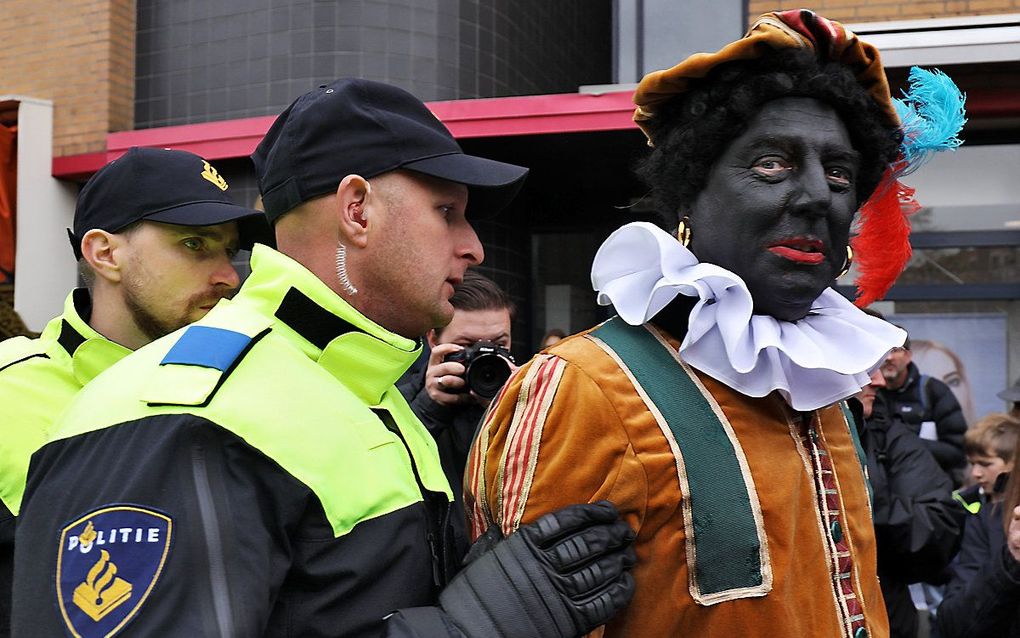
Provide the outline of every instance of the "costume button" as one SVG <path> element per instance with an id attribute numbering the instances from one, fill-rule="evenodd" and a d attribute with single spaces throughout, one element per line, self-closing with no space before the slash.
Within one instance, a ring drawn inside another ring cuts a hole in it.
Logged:
<path id="1" fill-rule="evenodd" d="M 868 638 L 868 633 L 864 627 L 859 627 L 854 634 L 854 638 Z"/>
<path id="2" fill-rule="evenodd" d="M 830 526 L 831 535 L 835 543 L 839 543 L 842 539 L 843 535 L 843 531 L 839 521 L 833 521 Z M 857 638 L 856 635 L 855 633 L 855 638 Z"/>

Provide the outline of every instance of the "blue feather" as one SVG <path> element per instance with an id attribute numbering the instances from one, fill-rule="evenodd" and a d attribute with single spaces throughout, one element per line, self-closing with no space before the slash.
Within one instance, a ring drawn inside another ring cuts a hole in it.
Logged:
<path id="1" fill-rule="evenodd" d="M 893 98 L 893 103 L 902 123 L 904 138 L 901 148 L 904 160 L 896 170 L 897 175 L 909 174 L 925 163 L 934 152 L 956 149 L 962 142 L 958 136 L 966 122 L 965 111 L 965 97 L 950 78 L 939 70 L 929 71 L 914 66 L 909 73 L 909 91 L 904 92 L 902 100 Z"/>

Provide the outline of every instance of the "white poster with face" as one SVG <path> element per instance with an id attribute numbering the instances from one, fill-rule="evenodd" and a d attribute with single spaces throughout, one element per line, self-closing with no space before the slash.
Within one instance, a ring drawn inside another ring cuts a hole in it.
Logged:
<path id="1" fill-rule="evenodd" d="M 1006 353 L 1007 339 L 1007 315 L 1000 313 L 982 314 L 904 314 L 887 316 L 887 320 L 905 328 L 910 335 L 912 360 L 922 373 L 942 380 L 951 388 L 957 398 L 970 425 L 991 412 L 1003 412 L 1007 406 L 995 395 L 1008 386 Z"/>

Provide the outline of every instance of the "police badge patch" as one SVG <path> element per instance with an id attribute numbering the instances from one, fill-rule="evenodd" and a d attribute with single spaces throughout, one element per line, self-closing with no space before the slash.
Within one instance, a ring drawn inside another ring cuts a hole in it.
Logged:
<path id="1" fill-rule="evenodd" d="M 109 505 L 88 513 L 63 528 L 58 549 L 56 583 L 58 604 L 63 618 L 71 634 L 77 638 L 109 638 L 120 632 L 137 613 L 161 574 L 171 543 L 172 519 L 165 514 L 134 505 Z"/>

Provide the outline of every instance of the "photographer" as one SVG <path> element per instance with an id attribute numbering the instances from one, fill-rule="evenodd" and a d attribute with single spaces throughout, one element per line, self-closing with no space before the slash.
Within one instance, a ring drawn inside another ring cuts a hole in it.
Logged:
<path id="1" fill-rule="evenodd" d="M 458 547 L 466 551 L 468 544 L 462 498 L 463 477 L 468 451 L 478 424 L 486 408 L 502 383 L 516 368 L 508 353 L 511 343 L 511 325 L 515 309 L 508 295 L 492 280 L 470 269 L 449 300 L 455 311 L 452 321 L 439 331 L 433 330 L 426 336 L 431 350 L 424 372 L 399 387 L 414 412 L 432 434 L 437 443 L 443 468 L 455 495 L 454 509 L 451 513 Z M 470 347 L 480 342 L 490 342 L 504 350 L 495 353 L 483 343 L 471 361 L 462 362 L 453 360 L 476 352 Z M 472 367 L 471 376 L 475 386 L 469 388 L 466 363 Z"/>

